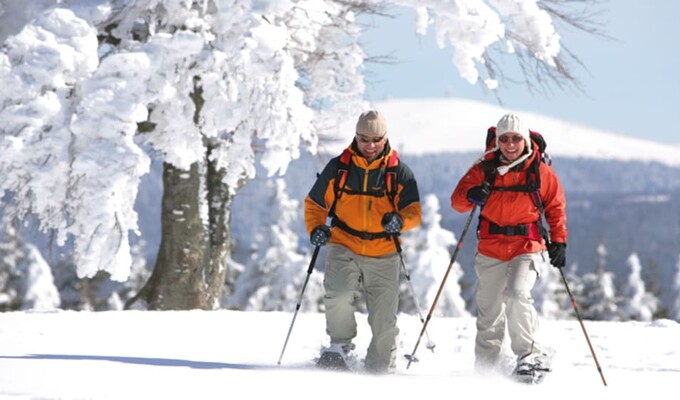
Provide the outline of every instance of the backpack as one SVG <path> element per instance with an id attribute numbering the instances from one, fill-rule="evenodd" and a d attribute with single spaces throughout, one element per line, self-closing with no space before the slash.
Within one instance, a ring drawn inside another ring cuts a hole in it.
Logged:
<path id="1" fill-rule="evenodd" d="M 552 159 L 546 151 L 547 145 L 546 141 L 540 133 L 529 130 L 532 144 L 533 150 L 538 152 L 539 156 L 533 158 L 531 163 L 527 169 L 526 184 L 506 187 L 496 187 L 492 184 L 495 182 L 495 171 L 485 172 L 485 182 L 487 182 L 491 190 L 524 192 L 528 193 L 541 214 L 543 214 L 544 208 L 539 192 L 541 183 L 540 181 L 539 164 L 542 162 L 548 165 L 552 165 Z M 486 142 L 486 148 L 488 152 L 496 146 L 496 127 L 492 126 L 487 131 Z"/>
<path id="2" fill-rule="evenodd" d="M 336 171 L 336 178 L 334 184 L 335 199 L 329 211 L 329 217 L 335 217 L 335 206 L 338 200 L 344 192 L 349 193 L 357 193 L 357 192 L 345 189 L 345 186 L 351 162 L 351 151 L 346 148 L 342 153 L 339 159 L 338 167 Z M 398 152 L 393 149 L 387 161 L 387 165 L 384 167 L 385 173 L 386 187 L 387 189 L 386 194 L 392 203 L 396 197 L 397 189 L 397 168 L 399 161 Z M 374 193 L 373 196 L 381 196 L 383 193 Z"/>
<path id="3" fill-rule="evenodd" d="M 345 188 L 348 173 L 351 166 L 351 153 L 349 149 L 345 149 L 340 156 L 334 184 L 334 189 L 335 197 L 327 215 L 332 219 L 331 226 L 337 226 L 343 230 L 363 239 L 368 239 L 387 238 L 386 232 L 376 233 L 359 232 L 351 228 L 337 218 L 335 214 L 335 207 L 339 198 L 344 193 L 360 193 Z M 397 178 L 397 169 L 399 160 L 397 151 L 393 149 L 387 160 L 386 165 L 382 167 L 385 174 L 386 192 L 373 192 L 363 193 L 378 197 L 387 196 L 391 202 L 394 202 L 397 192 L 398 183 Z"/>

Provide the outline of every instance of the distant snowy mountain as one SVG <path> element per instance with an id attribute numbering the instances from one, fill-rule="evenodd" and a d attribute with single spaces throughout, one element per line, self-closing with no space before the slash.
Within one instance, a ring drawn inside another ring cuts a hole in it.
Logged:
<path id="1" fill-rule="evenodd" d="M 547 138 L 550 155 L 573 158 L 588 158 L 623 161 L 657 162 L 670 166 L 680 166 L 680 147 L 605 132 L 525 111 L 509 109 L 498 106 L 470 100 L 454 99 L 401 99 L 379 102 L 372 106 L 385 113 L 388 124 L 388 132 L 391 142 L 401 153 L 418 155 L 445 152 L 480 152 L 483 146 L 484 135 L 488 127 L 494 125 L 503 114 L 510 111 L 515 112 L 523 118 L 529 128 L 542 133 Z M 348 118 L 347 123 L 340 126 L 339 135 L 349 138 L 354 129 L 355 118 Z M 328 148 L 336 150 L 343 143 Z"/>

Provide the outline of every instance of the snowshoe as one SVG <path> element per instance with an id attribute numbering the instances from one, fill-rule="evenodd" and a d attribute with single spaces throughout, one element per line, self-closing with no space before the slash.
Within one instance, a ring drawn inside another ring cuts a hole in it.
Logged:
<path id="1" fill-rule="evenodd" d="M 351 371 L 352 358 L 349 353 L 354 349 L 354 345 L 350 343 L 345 344 L 333 344 L 328 348 L 324 349 L 316 363 L 316 367 L 318 368 L 336 371 Z"/>
<path id="2" fill-rule="evenodd" d="M 540 384 L 545 378 L 548 372 L 552 371 L 551 367 L 554 351 L 550 351 L 535 355 L 530 354 L 520 357 L 512 374 L 513 379 L 518 382 L 526 384 Z"/>
<path id="3" fill-rule="evenodd" d="M 327 351 L 327 352 L 322 353 L 316 364 L 317 368 L 338 371 L 348 371 L 350 370 L 347 364 L 341 354 L 339 353 Z"/>

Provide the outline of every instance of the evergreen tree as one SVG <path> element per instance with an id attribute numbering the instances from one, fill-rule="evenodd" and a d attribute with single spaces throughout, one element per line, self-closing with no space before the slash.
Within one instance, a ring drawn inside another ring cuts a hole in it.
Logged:
<path id="1" fill-rule="evenodd" d="M 645 284 L 641 276 L 641 263 L 637 254 L 633 252 L 627 260 L 627 264 L 630 269 L 630 273 L 622 291 L 621 314 L 625 321 L 629 319 L 643 321 L 651 321 L 658 307 L 658 300 L 653 294 L 646 291 Z"/>
<path id="2" fill-rule="evenodd" d="M 603 272 L 602 274 L 592 273 L 587 274 L 582 277 L 582 284 L 578 301 L 579 310 L 583 318 L 593 320 L 616 321 L 620 320 L 619 311 L 617 304 L 616 293 L 614 282 L 614 275 L 610 272 Z"/>
<path id="3" fill-rule="evenodd" d="M 604 273 L 606 269 L 606 263 L 607 251 L 605 246 L 604 243 L 600 242 L 597 247 L 596 251 L 597 255 L 597 264 L 595 269 L 595 273 L 600 274 Z"/>
<path id="4" fill-rule="evenodd" d="M 578 305 L 580 314 L 584 319 L 614 321 L 620 320 L 619 308 L 617 304 L 616 291 L 614 283 L 614 274 L 605 270 L 607 252 L 605 246 L 601 243 L 597 249 L 598 257 L 598 265 L 594 268 L 595 272 L 585 274 L 581 279 L 578 285 L 572 290 Z"/>
<path id="5" fill-rule="evenodd" d="M 410 275 L 411 281 L 424 315 L 426 314 L 434 301 L 450 262 L 451 252 L 457 242 L 454 234 L 442 228 L 439 202 L 435 194 L 429 194 L 422 199 L 422 226 L 404 234 L 404 257 L 407 267 L 411 268 Z M 456 261 L 452 266 L 437 304 L 435 315 L 456 317 L 469 316 L 470 314 L 466 309 L 461 293 L 459 282 L 463 274 L 460 264 Z M 406 280 L 401 286 L 401 311 L 416 314 L 415 305 Z"/>
<path id="6" fill-rule="evenodd" d="M 671 307 L 670 318 L 676 321 L 680 322 L 680 255 L 679 253 L 675 269 L 674 279 L 671 293 L 673 294 Z"/>
<path id="7" fill-rule="evenodd" d="M 570 314 L 570 309 L 565 308 L 566 303 L 565 300 L 568 296 L 560 275 L 560 271 L 548 262 L 546 262 L 537 266 L 539 277 L 532 291 L 533 296 L 536 309 L 545 319 L 566 319 Z"/>
<path id="8" fill-rule="evenodd" d="M 227 307 L 249 310 L 276 311 L 294 311 L 299 298 L 300 292 L 311 257 L 298 253 L 298 236 L 292 228 L 298 215 L 299 201 L 290 199 L 287 194 L 285 180 L 279 179 L 265 181 L 265 190 L 270 196 L 266 197 L 268 214 L 264 218 L 272 223 L 265 227 L 257 236 L 252 248 L 253 252 L 249 261 L 235 283 L 235 291 L 228 301 Z M 304 294 L 301 310 L 318 311 L 322 300 L 323 291 L 321 274 L 312 273 Z"/>
<path id="9" fill-rule="evenodd" d="M 5 228 L 4 234 L 0 234 L 0 311 L 35 310 L 53 310 L 59 308 L 61 302 L 50 267 L 35 246 L 27 242 L 20 240 L 16 229 L 9 224 Z"/>

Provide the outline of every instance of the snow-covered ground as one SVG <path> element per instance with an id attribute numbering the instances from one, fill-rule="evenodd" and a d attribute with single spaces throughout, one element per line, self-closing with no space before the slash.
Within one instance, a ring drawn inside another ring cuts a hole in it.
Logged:
<path id="1" fill-rule="evenodd" d="M 13 312 L 0 314 L 0 399 L 291 399 L 410 399 L 423 398 L 608 399 L 620 395 L 635 398 L 644 394 L 674 392 L 680 377 L 680 323 L 668 320 L 649 322 L 583 322 L 608 385 L 604 386 L 579 321 L 542 321 L 540 333 L 543 343 L 556 349 L 553 371 L 539 387 L 516 384 L 501 376 L 481 377 L 473 374 L 474 319 L 433 317 L 428 324 L 428 335 L 436 345 L 433 353 L 425 347 L 426 337 L 422 339 L 415 355 L 421 360 L 408 368 L 404 355 L 412 353 L 422 325 L 417 316 L 400 315 L 401 329 L 398 372 L 390 376 L 376 376 L 353 373 L 337 373 L 314 370 L 312 364 L 321 346 L 327 344 L 323 314 L 299 312 L 279 366 L 278 361 L 294 314 L 283 312 L 195 311 L 142 311 L 81 312 L 60 311 L 56 312 Z M 364 314 L 357 314 L 360 325 L 356 342 L 359 357 L 363 357 L 370 337 Z"/>

